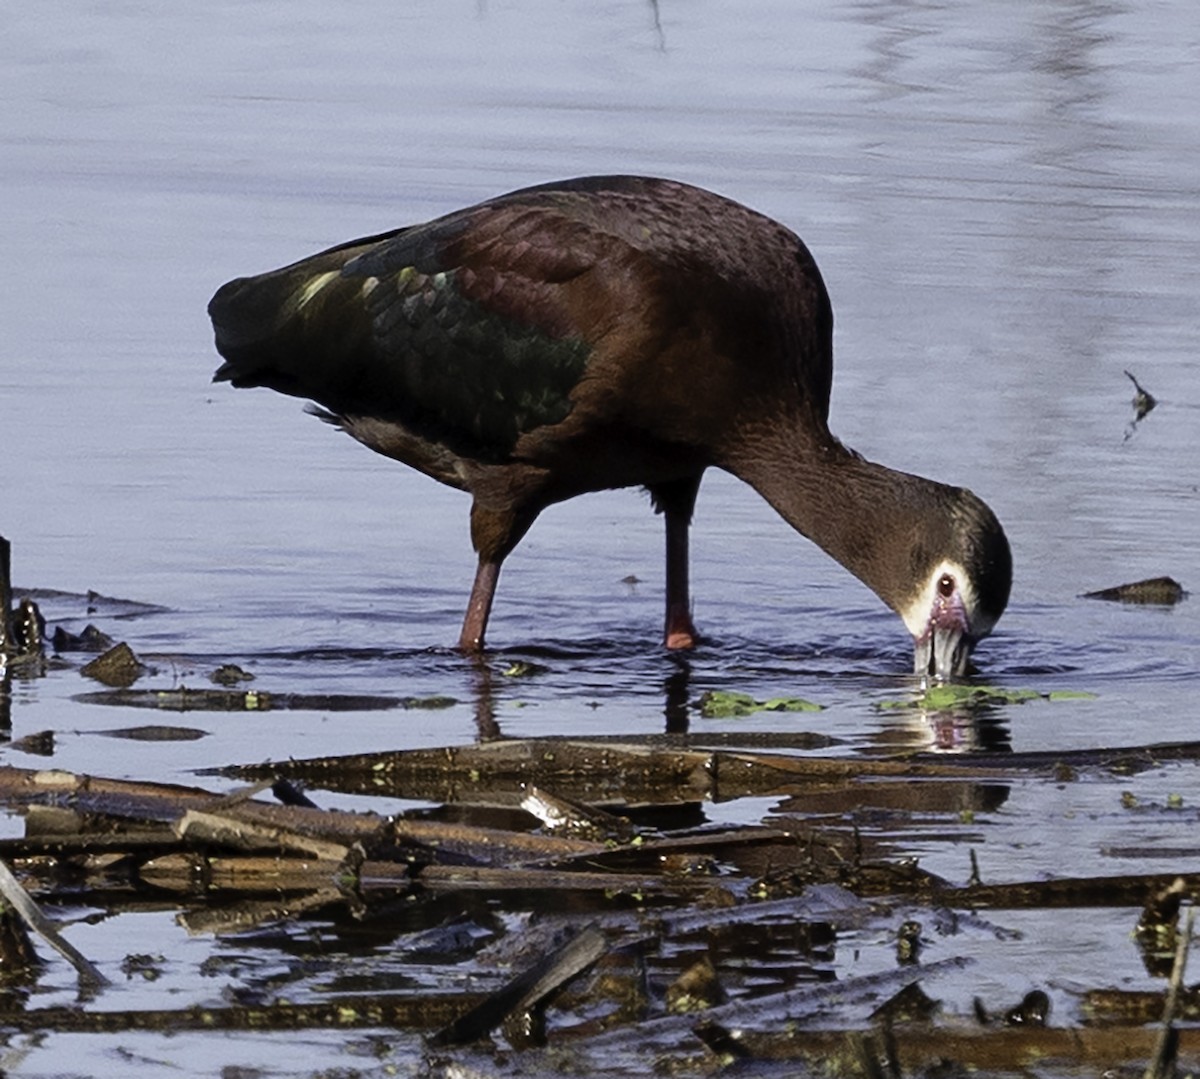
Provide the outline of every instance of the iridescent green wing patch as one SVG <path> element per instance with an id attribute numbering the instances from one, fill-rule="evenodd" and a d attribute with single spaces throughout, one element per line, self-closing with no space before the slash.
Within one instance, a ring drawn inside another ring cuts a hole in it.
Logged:
<path id="1" fill-rule="evenodd" d="M 490 236 L 487 244 L 476 242 L 465 221 L 450 220 L 410 230 L 347 265 L 344 275 L 360 280 L 363 299 L 371 320 L 376 360 L 371 369 L 369 395 L 400 405 L 402 419 L 458 452 L 485 460 L 500 460 L 509 455 L 522 433 L 564 420 L 572 408 L 571 395 L 587 365 L 592 346 L 572 326 L 561 286 L 588 267 L 549 244 L 505 243 Z"/>

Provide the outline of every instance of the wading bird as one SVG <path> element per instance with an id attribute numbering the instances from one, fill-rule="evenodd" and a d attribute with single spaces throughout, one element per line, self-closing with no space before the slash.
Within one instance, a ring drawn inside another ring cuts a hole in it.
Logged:
<path id="1" fill-rule="evenodd" d="M 478 563 L 459 642 L 465 650 L 481 649 L 501 565 L 544 508 L 585 492 L 642 484 L 665 519 L 667 648 L 695 645 L 688 584 L 688 531 L 700 480 L 707 467 L 723 468 L 755 488 L 794 528 L 824 549 L 900 615 L 915 641 L 915 671 L 942 679 L 964 673 L 973 644 L 990 631 L 1007 605 L 1012 562 L 1005 534 L 991 510 L 971 492 L 873 464 L 840 443 L 827 428 L 832 372 L 832 310 L 819 270 L 803 242 L 785 226 L 714 193 L 668 180 L 617 176 L 568 180 L 520 190 L 424 223 L 342 244 L 276 271 L 228 282 L 208 306 L 224 362 L 214 377 L 240 387 L 264 386 L 318 403 L 318 413 L 367 446 L 472 495 L 470 526 Z"/>

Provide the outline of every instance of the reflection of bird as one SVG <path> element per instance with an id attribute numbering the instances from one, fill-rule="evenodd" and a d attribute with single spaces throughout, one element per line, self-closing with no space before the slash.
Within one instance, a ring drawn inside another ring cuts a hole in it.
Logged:
<path id="1" fill-rule="evenodd" d="M 343 244 L 279 270 L 226 283 L 209 304 L 223 363 L 214 378 L 310 398 L 357 440 L 472 495 L 471 532 L 479 563 L 459 643 L 468 650 L 481 647 L 501 565 L 544 507 L 587 491 L 645 485 L 666 522 L 666 645 L 694 645 L 687 576 L 688 528 L 701 475 L 710 465 L 726 469 L 756 488 L 786 520 L 837 559 L 901 615 L 916 641 L 916 669 L 943 677 L 964 671 L 972 644 L 991 630 L 1007 602 L 1012 569 L 1008 543 L 992 511 L 970 492 L 894 471 L 862 459 L 831 436 L 826 423 L 832 374 L 832 314 L 824 285 L 808 249 L 785 227 L 722 197 L 676 182 L 630 177 L 576 179 L 518 191 L 423 224 Z"/>

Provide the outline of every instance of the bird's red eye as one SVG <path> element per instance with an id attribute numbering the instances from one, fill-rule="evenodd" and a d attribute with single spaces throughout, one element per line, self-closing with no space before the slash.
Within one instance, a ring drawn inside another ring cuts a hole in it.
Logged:
<path id="1" fill-rule="evenodd" d="M 943 574 L 940 578 L 937 585 L 938 592 L 942 597 L 949 598 L 954 592 L 956 587 L 954 578 L 948 574 Z"/>

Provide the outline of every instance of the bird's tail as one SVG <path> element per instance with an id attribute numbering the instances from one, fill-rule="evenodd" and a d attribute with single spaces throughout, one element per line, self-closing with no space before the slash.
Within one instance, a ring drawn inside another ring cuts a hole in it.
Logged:
<path id="1" fill-rule="evenodd" d="M 363 314 L 358 305 L 336 302 L 344 291 L 360 287 L 341 273 L 346 264 L 374 244 L 395 232 L 351 241 L 282 268 L 259 275 L 231 280 L 216 291 L 207 308 L 215 331 L 215 346 L 225 361 L 214 375 L 214 381 L 230 381 L 236 386 L 268 386 L 284 392 L 296 392 L 291 384 L 307 375 L 306 365 L 322 358 L 327 363 L 363 333 Z"/>

